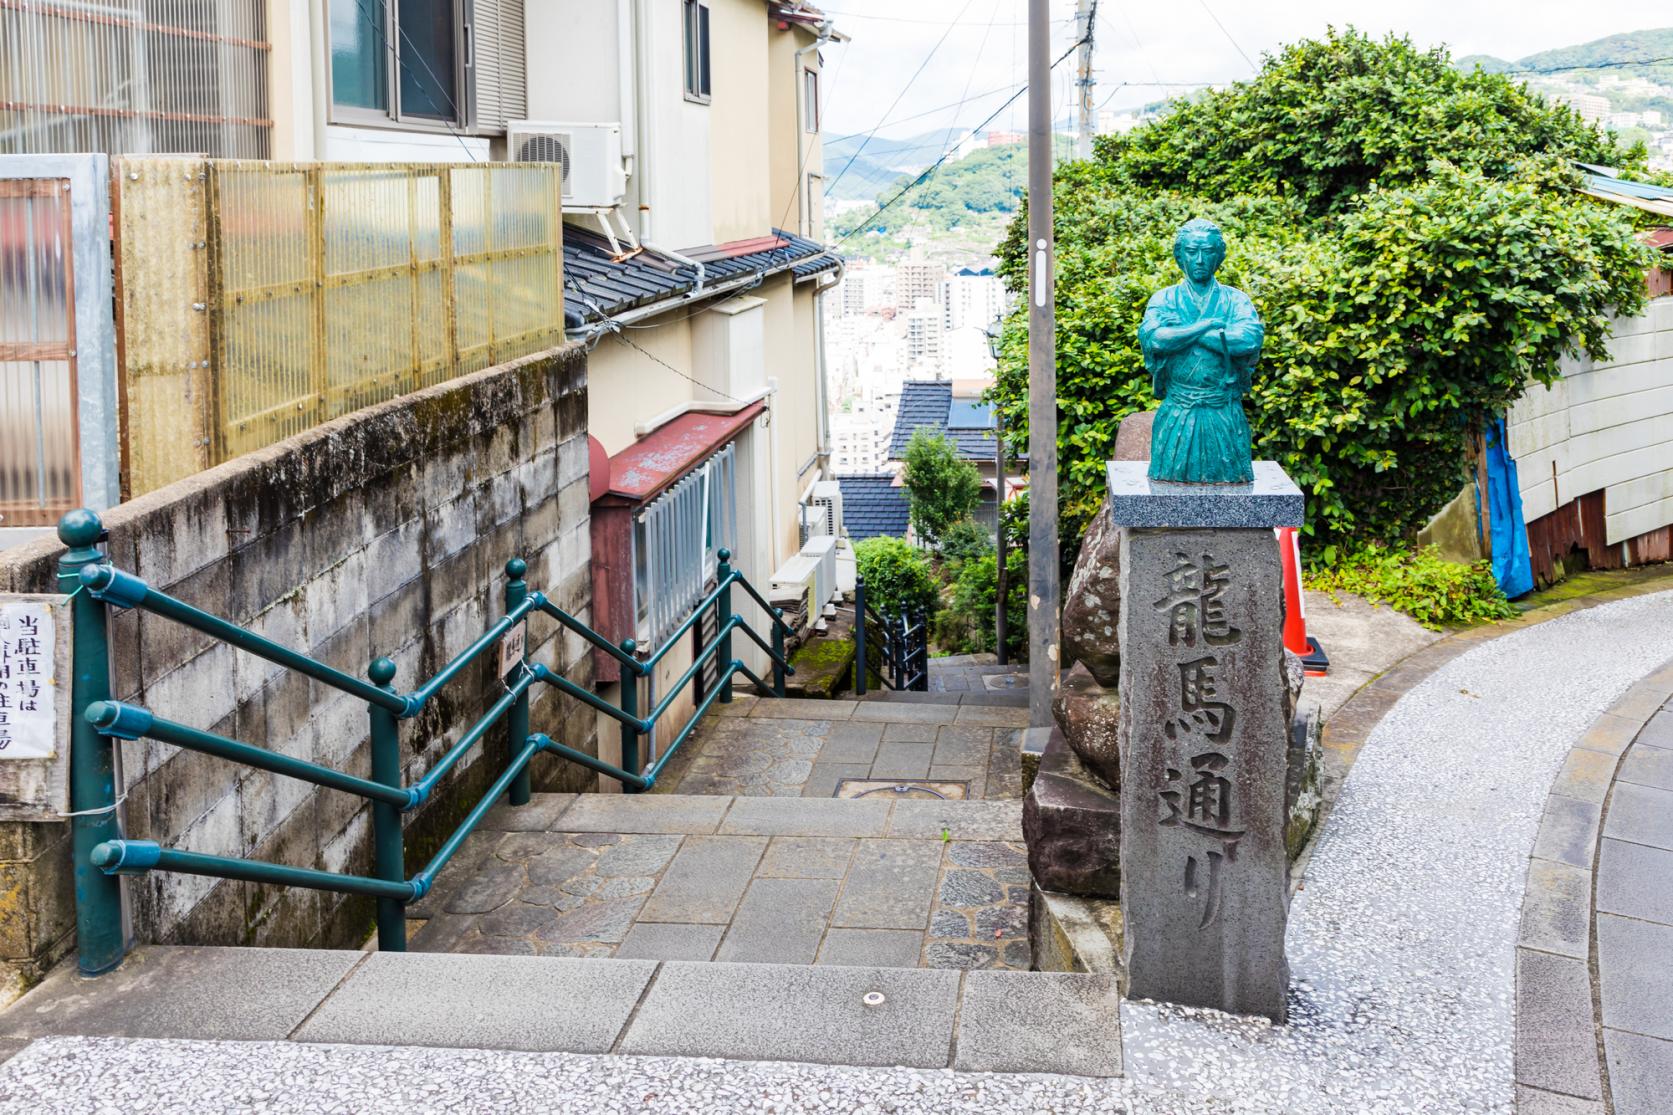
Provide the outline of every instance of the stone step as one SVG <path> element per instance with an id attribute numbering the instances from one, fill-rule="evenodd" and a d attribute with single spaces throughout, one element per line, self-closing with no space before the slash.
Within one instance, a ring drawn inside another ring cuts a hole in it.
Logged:
<path id="1" fill-rule="evenodd" d="M 497 805 L 481 826 L 488 831 L 813 837 L 860 837 L 986 841 L 1021 841 L 1021 802 L 917 799 L 888 800 L 823 798 L 785 798 L 712 795 L 594 793 L 590 794 L 534 794 L 525 806 Z"/>
<path id="2" fill-rule="evenodd" d="M 1112 1076 L 1121 1074 L 1118 995 L 1108 975 L 582 959 L 574 958 L 195 947 L 143 946 L 116 971 L 89 981 L 67 963 L 0 1015 L 0 1039 L 10 1044 L 51 1036 L 267 1041 L 702 1057 L 841 1065 Z"/>

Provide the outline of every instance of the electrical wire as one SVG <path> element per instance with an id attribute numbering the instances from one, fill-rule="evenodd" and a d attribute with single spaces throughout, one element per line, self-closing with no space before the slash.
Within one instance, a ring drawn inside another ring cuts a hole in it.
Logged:
<path id="1" fill-rule="evenodd" d="M 903 187 L 832 246 L 838 248 L 857 235 L 912 190 L 926 181 L 951 157 L 953 150 L 948 150 L 934 163 L 923 171 L 910 183 Z M 1019 99 L 1028 90 L 1025 84 L 972 130 L 981 131 Z M 1077 40 L 1053 61 L 1047 69 L 1053 71 L 1079 48 L 1081 40 Z M 1054 150 L 1056 145 L 1054 135 L 1053 142 Z"/>
<path id="2" fill-rule="evenodd" d="M 974 0 L 965 0 L 964 5 L 946 28 L 905 85 L 839 174 L 827 189 L 827 193 L 834 189 L 852 164 L 859 157 L 876 134 L 940 49 L 969 8 Z"/>
<path id="3" fill-rule="evenodd" d="M 408 65 L 396 45 L 386 34 L 388 25 L 380 25 L 373 17 L 363 0 L 356 0 L 356 5 L 369 27 L 383 39 L 387 51 L 401 69 L 416 81 L 418 76 Z M 413 52 L 437 89 L 446 100 L 451 111 L 457 116 L 462 116 L 458 106 L 405 31 L 400 26 L 397 20 L 392 22 L 397 34 Z M 455 127 L 452 121 L 443 119 L 442 123 L 455 138 L 473 163 L 479 161 L 462 134 Z M 400 91 L 392 90 L 392 94 L 398 99 Z"/>
<path id="4" fill-rule="evenodd" d="M 1200 5 L 1226 38 L 1242 57 L 1252 70 L 1258 72 L 1260 67 L 1256 65 L 1210 7 L 1206 0 L 1199 0 Z"/>

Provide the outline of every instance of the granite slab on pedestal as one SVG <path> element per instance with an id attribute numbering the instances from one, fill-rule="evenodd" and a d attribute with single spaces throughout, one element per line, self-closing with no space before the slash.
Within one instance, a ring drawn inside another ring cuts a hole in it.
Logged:
<path id="1" fill-rule="evenodd" d="M 1284 941 L 1287 924 L 1289 859 L 1285 842 L 1288 751 L 1287 683 L 1282 642 L 1283 592 L 1275 527 L 1301 525 L 1301 494 L 1273 462 L 1256 462 L 1253 485 L 1154 484 L 1135 461 L 1110 464 L 1112 518 L 1121 527 L 1121 753 L 1120 884 L 1127 995 L 1285 1020 L 1288 980 Z"/>
<path id="2" fill-rule="evenodd" d="M 1169 529 L 1217 528 L 1250 529 L 1303 526 L 1305 498 L 1276 461 L 1253 461 L 1253 482 L 1245 484 L 1203 484 L 1151 480 L 1147 474 L 1148 462 L 1119 460 L 1107 462 L 1108 500 L 1114 525 L 1122 527 Z"/>

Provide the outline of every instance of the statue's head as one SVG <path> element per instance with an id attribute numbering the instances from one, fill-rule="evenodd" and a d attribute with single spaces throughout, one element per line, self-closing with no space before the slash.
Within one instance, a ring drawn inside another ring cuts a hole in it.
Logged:
<path id="1" fill-rule="evenodd" d="M 1211 221 L 1201 218 L 1193 218 L 1180 227 L 1174 242 L 1174 256 L 1182 271 L 1193 281 L 1199 283 L 1208 281 L 1215 273 L 1226 256 L 1226 243 L 1220 228 Z"/>

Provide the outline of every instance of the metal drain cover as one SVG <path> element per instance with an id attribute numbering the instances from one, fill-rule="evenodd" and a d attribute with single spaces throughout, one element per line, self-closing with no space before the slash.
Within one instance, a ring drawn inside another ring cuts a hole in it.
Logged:
<path id="1" fill-rule="evenodd" d="M 873 798 L 890 800 L 907 799 L 964 800 L 968 795 L 968 783 L 963 781 L 907 781 L 872 779 L 844 779 L 839 782 L 834 796 L 843 799 Z"/>

